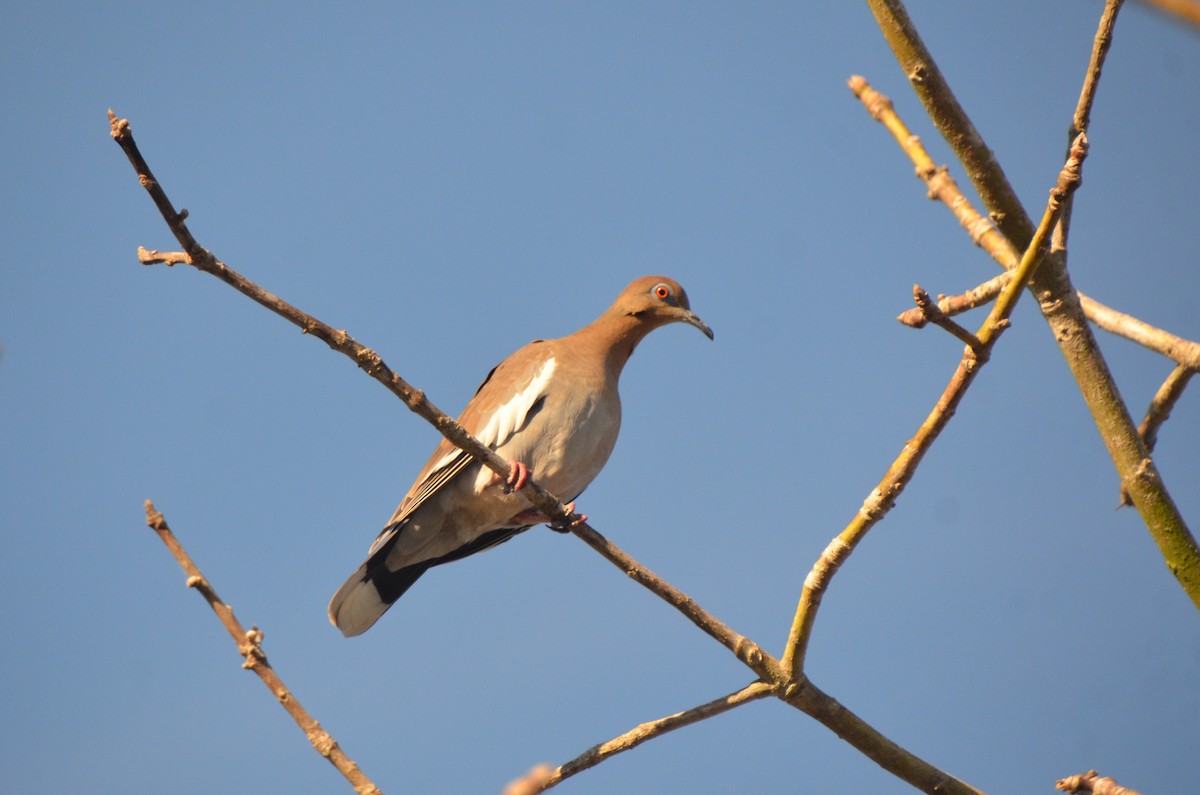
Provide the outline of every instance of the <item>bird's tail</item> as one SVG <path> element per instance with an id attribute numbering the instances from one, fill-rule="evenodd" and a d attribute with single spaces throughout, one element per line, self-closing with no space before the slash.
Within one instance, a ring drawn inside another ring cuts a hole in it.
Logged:
<path id="1" fill-rule="evenodd" d="M 385 561 L 395 537 L 394 531 L 391 537 L 380 539 L 373 548 L 371 555 L 347 580 L 332 597 L 328 610 L 331 622 L 347 637 L 359 635 L 371 627 L 431 565 L 425 562 L 415 564 L 393 571 L 388 568 Z"/>

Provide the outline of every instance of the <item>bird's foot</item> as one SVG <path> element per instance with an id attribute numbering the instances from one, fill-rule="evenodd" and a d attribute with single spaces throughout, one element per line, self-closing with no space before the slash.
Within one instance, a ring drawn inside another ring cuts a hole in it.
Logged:
<path id="1" fill-rule="evenodd" d="M 514 525 L 529 525 L 546 523 L 554 531 L 564 533 L 569 532 L 572 527 L 587 521 L 587 515 L 575 513 L 575 503 L 571 502 L 565 506 L 569 516 L 567 520 L 561 522 L 553 520 L 539 510 L 531 509 L 517 514 L 508 521 Z"/>
<path id="2" fill-rule="evenodd" d="M 575 502 L 571 502 L 565 506 L 568 516 L 566 520 L 560 522 L 552 521 L 548 525 L 554 532 L 565 533 L 570 532 L 573 527 L 586 522 L 588 518 L 586 514 L 575 513 Z"/>
<path id="3" fill-rule="evenodd" d="M 524 487 L 530 478 L 530 472 L 529 468 L 525 463 L 518 461 L 513 461 L 511 467 L 511 471 L 505 482 L 505 493 L 510 493 L 518 491 Z"/>

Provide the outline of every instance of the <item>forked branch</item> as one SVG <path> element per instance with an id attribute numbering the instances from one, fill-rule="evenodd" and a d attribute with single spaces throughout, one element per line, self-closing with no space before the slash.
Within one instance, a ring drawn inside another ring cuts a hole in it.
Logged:
<path id="1" fill-rule="evenodd" d="M 1030 285 L 1045 319 L 1076 380 L 1120 478 L 1170 570 L 1194 604 L 1200 609 L 1200 549 L 1145 447 L 1096 342 L 1066 268 L 1065 251 L 1056 250 L 1034 276 Z M 961 107 L 920 37 L 901 0 L 867 0 L 881 30 L 934 123 L 954 151 L 1000 232 L 1018 248 L 1027 248 L 1035 229 L 998 163 Z M 1093 51 L 1101 47 L 1103 30 L 1120 5 L 1119 0 L 1108 0 Z M 1084 90 L 1072 119 L 1087 119 L 1094 93 Z M 1103 59 L 1094 54 L 1089 72 Z"/>
<path id="2" fill-rule="evenodd" d="M 973 337 L 978 345 L 968 345 L 956 369 L 936 403 L 914 436 L 907 443 L 851 521 L 827 547 L 805 580 L 783 658 L 783 665 L 798 679 L 802 674 L 808 644 L 822 598 L 831 578 L 870 530 L 894 505 L 897 498 L 914 476 L 923 457 L 948 423 L 1009 322 L 1009 318 L 1021 293 L 1019 286 L 1032 278 L 1045 258 L 1052 231 L 1068 199 L 1080 184 L 1082 164 L 1087 152 L 1086 137 L 1081 134 L 1076 140 L 1052 190 L 1040 223 L 1011 280 L 992 305 L 991 311 Z"/>

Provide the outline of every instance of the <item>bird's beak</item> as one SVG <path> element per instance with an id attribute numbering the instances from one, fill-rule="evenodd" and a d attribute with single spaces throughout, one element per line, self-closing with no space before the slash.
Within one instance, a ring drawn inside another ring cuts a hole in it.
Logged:
<path id="1" fill-rule="evenodd" d="M 683 310 L 679 319 L 683 322 L 687 323 L 697 328 L 711 340 L 714 340 L 714 334 L 711 328 L 705 323 L 693 312 L 689 310 Z"/>

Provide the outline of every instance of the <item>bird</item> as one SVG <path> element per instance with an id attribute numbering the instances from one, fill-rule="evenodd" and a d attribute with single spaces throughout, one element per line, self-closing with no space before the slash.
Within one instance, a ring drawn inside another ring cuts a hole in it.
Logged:
<path id="1" fill-rule="evenodd" d="M 512 464 L 508 478 L 499 476 L 445 439 L 436 447 L 400 504 L 370 548 L 367 558 L 332 597 L 328 611 L 331 622 L 347 637 L 363 634 L 429 569 L 486 550 L 549 518 L 536 511 L 519 490 L 531 476 L 550 493 L 565 499 L 573 524 L 587 518 L 574 512 L 574 502 L 600 472 L 615 446 L 621 419 L 618 379 L 633 350 L 652 330 L 676 322 L 690 324 L 713 340 L 713 331 L 691 310 L 687 294 L 678 282 L 665 276 L 645 276 L 632 281 L 596 320 L 572 334 L 556 339 L 536 340 L 514 352 L 489 373 L 459 416 L 459 425 Z"/>

